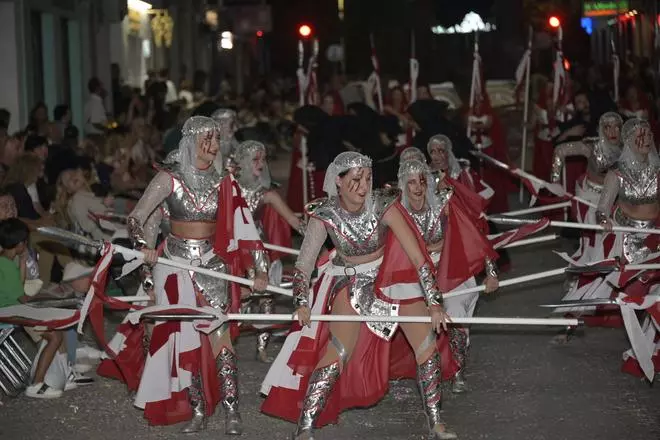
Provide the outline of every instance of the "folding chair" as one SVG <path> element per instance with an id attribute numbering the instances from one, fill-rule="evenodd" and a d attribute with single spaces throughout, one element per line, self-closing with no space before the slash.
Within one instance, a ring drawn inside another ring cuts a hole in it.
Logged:
<path id="1" fill-rule="evenodd" d="M 24 389 L 30 378 L 31 366 L 31 361 L 27 355 L 12 336 L 16 328 L 15 326 L 6 324 L 0 324 L 0 389 L 7 395 L 11 397 L 17 396 Z"/>

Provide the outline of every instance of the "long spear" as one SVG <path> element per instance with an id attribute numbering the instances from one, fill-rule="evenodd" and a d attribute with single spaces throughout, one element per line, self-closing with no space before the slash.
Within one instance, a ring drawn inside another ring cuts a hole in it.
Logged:
<path id="1" fill-rule="evenodd" d="M 254 281 L 244 278 L 231 275 L 200 267 L 165 258 L 159 257 L 157 262 L 164 265 L 181 269 L 237 283 L 251 287 L 254 285 Z M 105 244 L 101 241 L 93 240 L 88 238 L 59 228 L 51 227 L 41 227 L 37 230 L 44 235 L 68 244 L 72 244 L 77 246 L 82 245 L 101 250 Z M 119 253 L 125 256 L 144 259 L 144 253 L 136 250 L 113 244 L 112 249 L 114 253 Z M 283 289 L 277 286 L 268 285 L 266 290 L 288 296 L 292 296 L 291 290 Z"/>
<path id="2" fill-rule="evenodd" d="M 381 83 L 380 78 L 380 67 L 379 62 L 376 51 L 374 38 L 373 34 L 374 33 L 370 34 L 371 59 L 374 71 L 372 74 L 374 81 L 376 89 L 376 93 L 378 101 L 378 111 L 382 113 L 383 109 L 383 99 Z"/>
<path id="3" fill-rule="evenodd" d="M 620 60 L 617 53 L 615 44 L 613 39 L 610 39 L 611 47 L 612 51 L 613 71 L 614 93 L 614 101 L 618 106 L 619 100 L 619 84 L 620 64 Z"/>
<path id="4" fill-rule="evenodd" d="M 550 221 L 549 225 L 553 227 L 560 227 L 574 229 L 590 230 L 602 232 L 606 231 L 603 226 L 600 225 L 560 221 Z M 521 225 L 538 223 L 538 219 L 523 219 L 511 217 L 497 216 L 489 216 L 488 220 L 496 224 L 509 225 Z M 612 232 L 648 234 L 660 234 L 660 229 L 644 229 L 621 226 L 612 226 Z"/>
<path id="5" fill-rule="evenodd" d="M 287 314 L 223 314 L 217 311 L 207 308 L 172 306 L 153 306 L 128 314 L 129 321 L 136 323 L 142 318 L 160 320 L 195 320 L 202 319 L 223 322 L 228 320 L 243 321 L 282 321 L 286 322 L 297 321 L 297 317 Z M 528 318 L 490 317 L 473 317 L 471 318 L 451 318 L 450 324 L 462 325 L 468 324 L 505 325 L 538 325 L 561 326 L 576 326 L 581 324 L 579 319 Z M 321 322 L 386 322 L 409 323 L 431 323 L 431 316 L 406 316 L 340 315 L 312 315 L 310 320 Z M 183 313 L 168 313 L 169 310 L 186 311 Z M 212 327 L 209 327 L 208 331 L 212 331 Z"/>
<path id="6" fill-rule="evenodd" d="M 299 93 L 299 106 L 304 106 L 307 91 L 307 87 L 305 83 L 304 62 L 304 44 L 302 40 L 299 40 L 298 45 L 298 68 L 296 72 L 298 81 Z"/>
<path id="7" fill-rule="evenodd" d="M 529 116 L 528 117 L 529 107 L 529 94 L 530 84 L 531 62 L 533 30 L 531 24 L 529 28 L 528 48 L 524 56 L 525 58 L 525 88 L 524 107 L 522 133 L 522 141 L 521 160 L 520 169 L 524 170 L 526 166 L 527 134 L 527 127 Z M 523 202 L 524 194 L 524 186 L 522 182 L 520 183 L 519 200 L 521 204 Z"/>
<path id="8" fill-rule="evenodd" d="M 475 31 L 475 38 L 473 56 L 473 62 L 471 82 L 470 96 L 469 101 L 469 113 L 472 111 L 476 97 L 477 89 L 480 85 L 481 78 L 480 77 L 480 60 L 478 38 L 478 33 L 479 32 Z M 467 137 L 470 138 L 471 134 L 471 121 L 468 116 L 467 127 Z"/>
<path id="9" fill-rule="evenodd" d="M 593 208 L 597 208 L 596 204 L 587 200 L 566 192 L 560 185 L 554 184 L 543 180 L 532 174 L 526 172 L 519 168 L 514 168 L 480 151 L 471 151 L 470 153 L 495 165 L 510 172 L 518 177 L 523 178 L 535 183 L 557 195 L 564 195 L 580 203 L 584 204 Z"/>
<path id="10" fill-rule="evenodd" d="M 410 82 L 409 86 L 410 90 L 410 105 L 417 100 L 417 82 L 419 71 L 419 64 L 416 58 L 416 46 L 415 35 L 414 30 L 411 30 L 411 46 L 410 69 Z"/>

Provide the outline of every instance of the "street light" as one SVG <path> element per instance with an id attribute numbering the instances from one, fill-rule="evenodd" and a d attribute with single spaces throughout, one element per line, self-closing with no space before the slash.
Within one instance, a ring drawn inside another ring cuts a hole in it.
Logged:
<path id="1" fill-rule="evenodd" d="M 298 32 L 301 37 L 305 38 L 309 37 L 312 33 L 312 29 L 309 25 L 305 24 L 304 24 L 299 27 Z"/>
<path id="2" fill-rule="evenodd" d="M 548 21 L 549 25 L 553 28 L 557 28 L 560 27 L 561 23 L 559 18 L 556 16 L 551 16 Z"/>

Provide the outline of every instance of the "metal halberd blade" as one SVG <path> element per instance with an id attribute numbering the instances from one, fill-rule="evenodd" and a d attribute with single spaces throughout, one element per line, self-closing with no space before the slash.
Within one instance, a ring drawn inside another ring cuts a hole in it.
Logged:
<path id="1" fill-rule="evenodd" d="M 71 247 L 74 247 L 82 245 L 100 249 L 104 246 L 102 241 L 98 241 L 57 227 L 44 226 L 37 229 L 40 233 L 64 244 Z"/>
<path id="2" fill-rule="evenodd" d="M 562 308 L 579 307 L 601 305 L 617 305 L 616 300 L 608 299 L 590 299 L 588 300 L 570 301 L 557 304 L 549 304 L 539 305 L 539 307 L 546 308 Z"/>

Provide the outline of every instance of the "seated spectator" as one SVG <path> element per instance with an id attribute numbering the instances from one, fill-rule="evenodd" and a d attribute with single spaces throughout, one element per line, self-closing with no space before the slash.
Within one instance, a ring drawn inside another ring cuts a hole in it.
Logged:
<path id="1" fill-rule="evenodd" d="M 29 154 L 22 154 L 16 161 L 6 174 L 3 182 L 3 186 L 14 198 L 18 211 L 18 217 L 30 221 L 27 223 L 40 223 L 44 213 L 40 207 L 36 206 L 30 193 L 30 188 L 34 187 L 36 191 L 36 184 L 39 178 L 43 174 L 44 166 L 43 161 L 35 155 Z"/>
<path id="2" fill-rule="evenodd" d="M 72 118 L 71 112 L 69 106 L 65 104 L 55 106 L 54 113 L 54 122 L 55 126 L 59 129 L 59 133 L 64 136 L 66 129 L 70 126 Z"/>
<path id="3" fill-rule="evenodd" d="M 28 249 L 27 244 L 29 237 L 29 230 L 26 224 L 17 219 L 7 219 L 0 222 L 0 275 L 0 307 L 4 307 L 27 302 L 30 298 L 24 294 L 24 285 L 26 278 Z M 47 371 L 62 345 L 64 334 L 60 331 L 46 331 L 39 334 L 46 341 L 46 345 L 40 352 L 34 373 L 32 384 L 27 387 L 26 396 L 35 398 L 56 398 L 62 396 L 62 391 L 51 387 L 45 380 Z M 19 259 L 16 265 L 15 259 Z"/>

